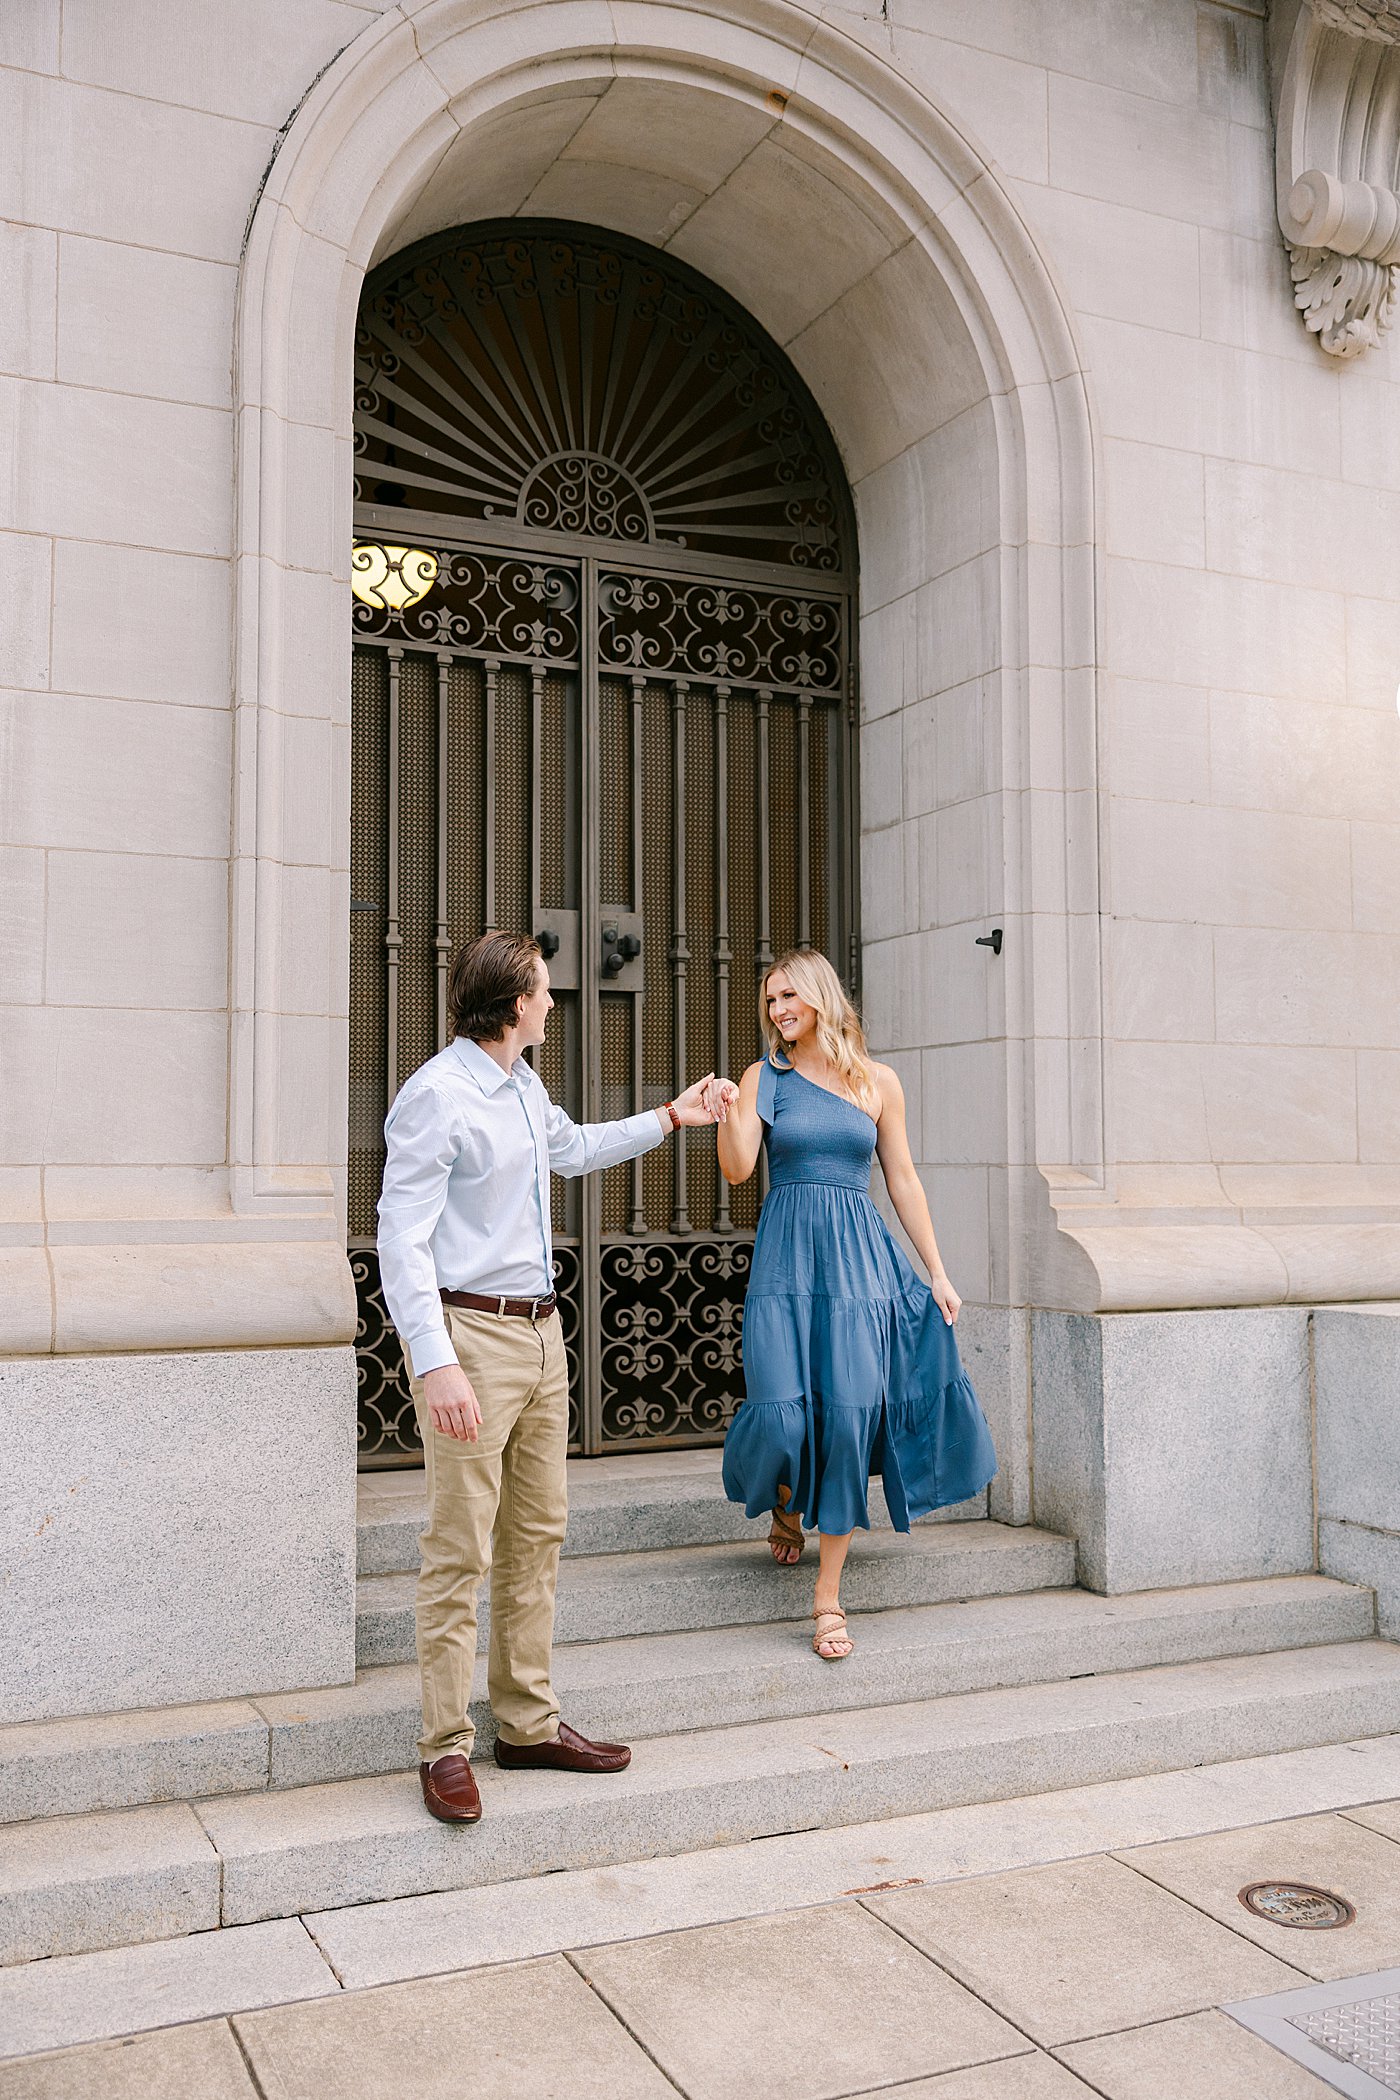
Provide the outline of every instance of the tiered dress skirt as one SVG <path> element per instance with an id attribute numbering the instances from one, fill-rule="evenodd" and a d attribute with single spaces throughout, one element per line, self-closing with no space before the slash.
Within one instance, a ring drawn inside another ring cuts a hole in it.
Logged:
<path id="1" fill-rule="evenodd" d="M 808 1528 L 837 1534 L 868 1526 L 867 1481 L 880 1476 L 892 1522 L 901 1531 L 920 1515 L 979 1495 L 997 1471 L 987 1423 L 960 1360 L 952 1327 L 892 1236 L 867 1192 L 876 1125 L 855 1104 L 791 1072 L 767 1067 L 759 1091 L 774 1179 L 762 1208 L 742 1324 L 746 1396 L 731 1425 L 724 1451 L 725 1493 L 754 1517 L 778 1505 L 780 1485 L 792 1491 L 790 1505 Z"/>

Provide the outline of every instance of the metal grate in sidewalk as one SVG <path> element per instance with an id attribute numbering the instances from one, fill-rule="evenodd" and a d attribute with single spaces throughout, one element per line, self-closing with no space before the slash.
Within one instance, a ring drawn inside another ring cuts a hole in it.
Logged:
<path id="1" fill-rule="evenodd" d="M 1223 2006 L 1227 2014 L 1351 2100 L 1386 2100 L 1400 2093 L 1400 1969 L 1393 1969 Z"/>

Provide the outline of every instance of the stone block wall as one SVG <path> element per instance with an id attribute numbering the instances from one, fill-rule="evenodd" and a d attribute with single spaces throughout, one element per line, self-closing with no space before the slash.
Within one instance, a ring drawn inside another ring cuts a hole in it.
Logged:
<path id="1" fill-rule="evenodd" d="M 56 1358 L 0 1362 L 0 1437 L 6 1453 L 0 1492 L 6 1634 L 0 1659 L 0 1723 L 182 1703 L 271 1690 L 348 1682 L 354 1674 L 355 1504 L 353 1370 L 346 1351 L 308 1349 Z"/>
<path id="2" fill-rule="evenodd" d="M 1078 1539 L 1081 1581 L 1105 1594 L 1304 1572 L 1315 1566 L 1308 1314 L 1302 1308 L 1252 1308 L 1229 1311 L 1093 1316 L 1037 1311 L 1033 1320 L 1035 1520 Z"/>
<path id="3" fill-rule="evenodd" d="M 342 1451 L 354 1311 L 342 1241 L 347 977 L 349 333 L 363 268 L 434 228 L 499 213 L 573 213 L 665 245 L 727 285 L 785 345 L 827 414 L 854 488 L 861 537 L 862 863 L 866 1003 L 874 1041 L 905 1079 L 913 1138 L 1006 1457 L 996 1513 L 1024 1518 L 1036 1474 L 1109 1583 L 1295 1563 L 1298 1547 L 1298 1320 L 1307 1304 L 1396 1296 L 1400 1275 L 1400 332 L 1350 364 L 1327 357 L 1296 315 L 1274 196 L 1264 0 L 889 0 L 886 7 L 733 0 L 717 9 L 501 0 L 237 0 L 174 17 L 167 0 L 21 0 L 0 18 L 0 562 L 0 1357 L 42 1413 L 106 1381 L 120 1421 L 153 1351 L 227 1399 L 220 1363 L 277 1357 L 312 1407 L 311 1446 Z M 134 1531 L 184 1527 L 167 1594 L 196 1566 L 206 1508 L 259 1475 L 258 1413 L 228 1400 L 229 1468 L 185 1503 L 101 1443 L 102 1507 L 131 1496 Z M 1172 1423 L 1189 1438 L 1226 1423 L 1222 1457 L 1273 1485 L 1258 1507 L 1227 1511 L 1223 1479 L 1184 1472 L 1175 1535 L 1153 1484 Z M 1328 1553 L 1388 1551 L 1337 1467 Z M 348 1533 L 337 1485 L 305 1566 L 338 1567 Z M 35 1437 L 65 1494 L 79 1452 Z M 1361 1346 L 1321 1328 L 1319 1366 Z M 126 1688 L 163 1697 L 132 1652 Z M 0 1549 L 20 1566 L 27 1514 Z M 1216 1420 L 1238 1358 L 1243 1390 Z"/>
<path id="4" fill-rule="evenodd" d="M 1103 1164 L 1074 1156 L 1093 1186 L 1056 1190 L 1058 1222 L 1089 1250 L 1105 1307 L 1384 1295 L 1400 1216 L 1400 600 L 1400 335 L 1349 364 L 1324 354 L 1297 314 L 1275 208 L 1273 116 L 1264 2 L 976 7 L 961 0 L 893 0 L 887 25 L 852 7 L 846 19 L 932 97 L 948 99 L 1004 175 L 1070 301 L 1094 407 L 1101 471 L 1097 717 L 1100 849 Z M 924 1107 L 919 1131 L 951 1249 L 972 1295 L 998 1297 L 1016 1260 L 1015 1231 L 998 1186 L 1011 1072 L 996 970 L 970 940 L 1011 907 L 1018 852 L 993 799 L 1015 757 L 976 692 L 1003 659 L 976 651 L 977 556 L 970 543 L 918 620 L 917 685 L 892 717 L 884 680 L 869 698 L 868 768 L 883 783 L 866 807 L 866 926 L 877 1028 Z M 886 1013 L 878 955 L 883 943 L 923 991 L 919 1013 Z M 967 468 L 952 476 L 974 534 L 986 495 Z M 1066 828 L 1096 820 L 1068 801 Z M 1043 765 L 1033 790 L 1061 784 Z"/>
<path id="5" fill-rule="evenodd" d="M 1317 1435 L 1317 1495 L 1319 1564 L 1325 1572 L 1376 1590 L 1380 1633 L 1400 1640 L 1400 1305 L 1320 1310 L 1313 1320 Z"/>

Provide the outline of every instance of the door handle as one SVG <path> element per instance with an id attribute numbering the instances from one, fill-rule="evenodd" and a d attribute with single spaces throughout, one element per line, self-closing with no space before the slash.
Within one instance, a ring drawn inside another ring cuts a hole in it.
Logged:
<path id="1" fill-rule="evenodd" d="M 546 961 L 550 960 L 560 951 L 560 938 L 557 933 L 547 929 L 540 932 L 535 936 L 542 956 Z"/>
<path id="2" fill-rule="evenodd" d="M 611 979 L 621 974 L 630 962 L 640 955 L 642 946 L 641 940 L 632 933 L 619 934 L 616 924 L 607 924 L 602 927 L 603 953 L 601 972 L 604 978 Z"/>

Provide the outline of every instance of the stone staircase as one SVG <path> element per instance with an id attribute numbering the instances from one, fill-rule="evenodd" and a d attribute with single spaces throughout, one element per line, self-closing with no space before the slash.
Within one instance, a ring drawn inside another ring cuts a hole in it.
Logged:
<path id="1" fill-rule="evenodd" d="M 372 1475 L 361 1482 L 358 1674 L 352 1686 L 119 1716 L 0 1728 L 0 1962 L 9 1963 L 579 1866 L 591 1866 L 1400 1731 L 1400 1647 L 1376 1640 L 1370 1591 L 1309 1575 L 1102 1599 L 1075 1588 L 1072 1541 L 958 1512 L 898 1540 L 884 1528 L 856 1541 L 845 1592 L 859 1646 L 848 1662 L 825 1666 L 808 1648 L 812 1555 L 795 1572 L 776 1569 L 761 1547 L 763 1531 L 722 1500 L 714 1453 L 593 1461 L 572 1467 L 570 1532 L 560 1581 L 555 1683 L 570 1722 L 635 1743 L 629 1772 L 604 1779 L 480 1768 L 485 1820 L 473 1830 L 450 1830 L 426 1817 L 417 1792 L 412 1593 L 422 1482 L 415 1474 Z M 490 1716 L 478 1695 L 482 1747 L 490 1742 Z"/>

